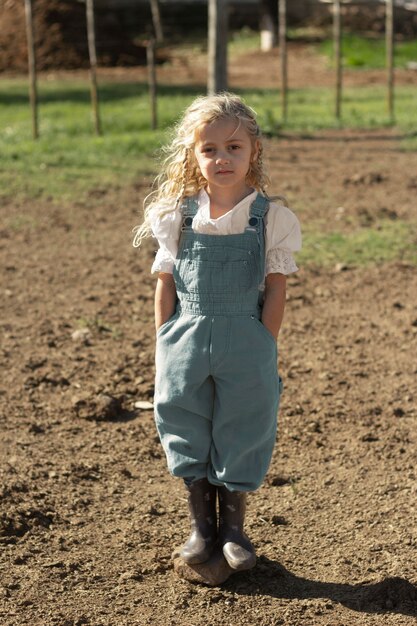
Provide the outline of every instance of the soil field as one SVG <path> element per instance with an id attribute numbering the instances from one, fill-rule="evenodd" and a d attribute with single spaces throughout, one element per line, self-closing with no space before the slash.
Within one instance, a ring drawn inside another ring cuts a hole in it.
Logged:
<path id="1" fill-rule="evenodd" d="M 153 293 L 155 280 L 149 273 L 155 247 L 151 241 L 140 251 L 131 248 L 131 232 L 149 181 L 139 181 L 130 188 L 92 190 L 88 198 L 65 207 L 51 200 L 4 201 L 1 207 L 0 256 L 3 277 L 0 304 L 2 375 L 0 386 L 0 503 L 0 619 L 2 626 L 236 626 L 411 626 L 417 619 L 416 529 L 417 271 L 405 261 L 381 265 L 320 268 L 310 263 L 289 279 L 286 319 L 279 341 L 280 369 L 285 386 L 280 412 L 279 436 L 268 477 L 261 489 L 249 497 L 247 530 L 257 550 L 258 564 L 252 571 L 235 574 L 221 588 L 195 585 L 178 578 L 172 567 L 171 552 L 187 536 L 188 522 L 183 484 L 168 475 L 150 410 L 134 407 L 138 401 L 152 402 L 154 367 Z M 274 193 L 285 192 L 302 223 L 351 232 L 371 223 L 377 229 L 382 218 L 415 220 L 417 154 L 401 152 L 395 133 L 344 133 L 323 133 L 308 141 L 292 137 L 267 142 Z"/>
<path id="2" fill-rule="evenodd" d="M 248 52 L 238 51 L 230 54 L 228 71 L 230 88 L 278 88 L 280 79 L 279 64 L 279 50 L 275 48 L 268 52 L 252 49 Z M 195 85 L 203 87 L 207 84 L 207 55 L 205 50 L 193 46 L 178 50 L 170 47 L 158 49 L 158 59 L 166 61 L 157 68 L 157 79 L 160 84 L 185 85 Z M 288 53 L 288 80 L 290 89 L 295 89 L 313 86 L 333 87 L 335 83 L 335 75 L 326 56 L 318 54 L 316 47 L 291 40 L 287 45 Z M 343 86 L 348 87 L 356 87 L 386 84 L 386 71 L 375 69 L 358 69 L 343 68 Z M 106 80 L 148 82 L 148 70 L 144 65 L 135 67 L 98 67 L 98 74 L 101 79 Z M 86 70 L 53 70 L 40 73 L 40 77 L 66 79 L 70 80 L 81 77 L 89 78 Z M 395 68 L 395 85 L 417 85 L 417 71 L 413 69 Z M 4 72 L 4 76 L 12 76 L 13 72 Z"/>

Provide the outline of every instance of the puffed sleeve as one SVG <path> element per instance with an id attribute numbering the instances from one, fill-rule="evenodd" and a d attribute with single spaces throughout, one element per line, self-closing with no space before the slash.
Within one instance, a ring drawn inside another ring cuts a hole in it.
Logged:
<path id="1" fill-rule="evenodd" d="M 150 218 L 151 227 L 153 235 L 157 239 L 159 246 L 154 262 L 151 269 L 151 273 L 159 272 L 172 273 L 176 256 L 178 251 L 178 247 L 181 219 L 181 215 L 178 208 L 164 213 L 165 207 L 157 206 L 151 211 Z M 166 207 L 169 211 L 169 206 Z"/>
<path id="2" fill-rule="evenodd" d="M 265 274 L 274 273 L 290 274 L 298 270 L 293 254 L 301 249 L 302 243 L 301 231 L 299 222 L 296 216 L 290 209 L 283 205 L 271 202 L 265 221 L 266 225 L 266 236 L 265 240 L 266 260 Z"/>

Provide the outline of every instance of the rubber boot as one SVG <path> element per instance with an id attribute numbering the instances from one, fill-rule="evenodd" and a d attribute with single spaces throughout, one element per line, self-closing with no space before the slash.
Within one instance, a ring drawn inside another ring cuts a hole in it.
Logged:
<path id="1" fill-rule="evenodd" d="M 219 540 L 223 550 L 223 554 L 230 567 L 235 570 L 244 570 L 251 569 L 256 564 L 256 556 L 255 551 L 249 539 L 243 530 L 246 508 L 246 492 L 231 492 L 225 487 L 218 487 L 219 501 L 219 511 L 220 515 L 219 524 Z"/>
<path id="2" fill-rule="evenodd" d="M 198 564 L 206 562 L 212 554 L 217 538 L 216 494 L 216 487 L 204 478 L 185 485 L 188 492 L 188 503 L 191 521 L 191 533 L 181 550 L 180 555 L 186 563 L 193 564 Z"/>

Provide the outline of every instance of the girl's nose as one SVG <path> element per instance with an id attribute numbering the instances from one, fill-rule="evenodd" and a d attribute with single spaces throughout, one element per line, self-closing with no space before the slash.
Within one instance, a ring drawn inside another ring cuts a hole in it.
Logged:
<path id="1" fill-rule="evenodd" d="M 229 163 L 229 157 L 227 153 L 218 153 L 217 158 L 217 163 L 220 164 Z"/>

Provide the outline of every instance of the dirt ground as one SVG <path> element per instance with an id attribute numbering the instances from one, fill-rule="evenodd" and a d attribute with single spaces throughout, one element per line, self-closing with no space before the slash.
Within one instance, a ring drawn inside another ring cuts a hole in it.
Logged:
<path id="1" fill-rule="evenodd" d="M 154 369 L 153 292 L 155 279 L 149 272 L 155 248 L 152 240 L 140 251 L 131 248 L 131 232 L 149 181 L 139 180 L 131 188 L 93 189 L 87 200 L 63 207 L 59 202 L 6 200 L 1 204 L 0 257 L 4 277 L 0 305 L 3 371 L 0 386 L 0 503 L 0 613 L 3 626 L 161 626 L 353 626 L 411 626 L 417 618 L 416 531 L 417 269 L 403 261 L 372 267 L 304 267 L 289 279 L 286 319 L 279 341 L 280 369 L 285 385 L 280 411 L 278 440 L 269 474 L 263 487 L 249 498 L 247 530 L 257 550 L 258 564 L 252 571 L 235 574 L 222 587 L 197 586 L 177 578 L 171 563 L 171 551 L 184 540 L 189 526 L 182 484 L 168 475 L 150 410 L 134 407 L 138 401 L 152 401 Z M 395 131 L 323 133 L 310 140 L 291 137 L 267 142 L 274 193 L 284 192 L 304 225 L 314 221 L 326 229 L 356 230 L 385 218 L 415 220 L 417 154 L 401 152 Z"/>

